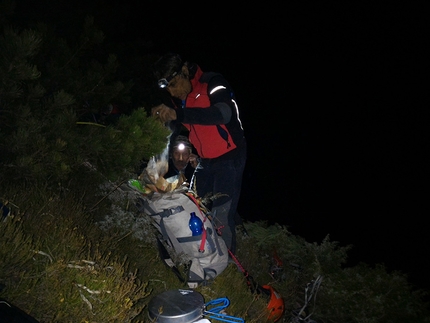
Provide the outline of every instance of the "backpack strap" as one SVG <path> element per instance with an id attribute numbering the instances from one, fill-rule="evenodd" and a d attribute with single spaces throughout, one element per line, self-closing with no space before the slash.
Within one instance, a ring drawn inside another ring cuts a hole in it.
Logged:
<path id="1" fill-rule="evenodd" d="M 182 212 L 184 209 L 182 205 L 179 205 L 171 208 L 165 209 L 164 210 L 158 213 L 152 213 L 151 216 L 159 216 L 162 218 L 168 217 L 175 214 Z"/>
<path id="2" fill-rule="evenodd" d="M 160 231 L 162 234 L 165 240 L 170 242 L 170 245 L 179 253 L 184 253 L 184 251 L 180 243 L 173 233 L 164 225 L 164 218 L 162 217 L 160 221 Z"/>
<path id="3" fill-rule="evenodd" d="M 182 205 L 176 206 L 171 208 L 165 209 L 162 211 L 157 213 L 150 205 L 147 200 L 146 200 L 142 198 L 138 198 L 136 203 L 137 209 L 138 207 L 139 212 L 146 213 L 145 211 L 146 211 L 152 216 L 168 217 L 169 216 L 183 211 L 184 209 Z"/>
<path id="4" fill-rule="evenodd" d="M 179 252 L 183 252 L 183 250 L 179 242 L 174 238 L 170 238 L 175 236 L 168 230 L 164 224 L 164 223 L 163 219 L 172 215 L 182 212 L 184 209 L 182 205 L 179 205 L 171 208 L 165 209 L 163 209 L 163 211 L 156 213 L 149 205 L 149 203 L 144 203 L 144 204 L 143 208 L 149 212 L 148 214 L 153 217 L 155 216 L 159 216 L 161 218 L 159 226 L 159 230 L 162 234 L 164 239 L 167 241 L 169 241 L 173 248 L 179 251 Z M 153 222 L 156 223 L 156 221 Z"/>
<path id="5" fill-rule="evenodd" d="M 164 245 L 159 238 L 158 236 L 157 238 L 157 244 L 160 256 L 162 260 L 165 264 L 167 266 L 171 269 L 181 282 L 184 283 L 186 282 L 186 279 L 184 279 L 179 270 L 171 258 L 167 250 Z"/>

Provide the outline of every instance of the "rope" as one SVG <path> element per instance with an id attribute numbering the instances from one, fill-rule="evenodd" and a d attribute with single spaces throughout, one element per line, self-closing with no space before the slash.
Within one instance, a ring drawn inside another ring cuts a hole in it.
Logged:
<path id="1" fill-rule="evenodd" d="M 313 279 L 310 283 L 309 282 L 305 288 L 305 303 L 298 313 L 294 315 L 296 316 L 296 318 L 295 322 L 299 322 L 296 320 L 304 321 L 308 322 L 309 319 L 313 313 L 313 311 L 303 319 L 301 318 L 300 317 L 303 312 L 308 305 L 315 293 L 314 301 L 314 305 L 316 301 L 316 295 L 320 286 L 322 282 L 323 276 L 319 275 L 314 282 L 314 280 Z M 308 293 L 310 286 L 312 286 L 311 290 L 308 296 Z"/>

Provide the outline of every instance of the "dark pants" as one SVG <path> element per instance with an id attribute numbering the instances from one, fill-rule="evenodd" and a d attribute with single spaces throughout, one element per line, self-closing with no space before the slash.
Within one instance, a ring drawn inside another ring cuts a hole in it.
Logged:
<path id="1" fill-rule="evenodd" d="M 235 216 L 236 216 L 238 203 L 241 191 L 242 180 L 246 159 L 246 149 L 242 149 L 239 155 L 236 155 L 234 159 L 223 159 L 219 158 L 209 159 L 202 159 L 196 169 L 194 174 L 193 183 L 195 182 L 197 195 L 202 198 L 209 196 L 213 197 L 212 205 L 210 209 L 216 225 L 220 229 L 222 238 L 226 243 L 227 247 L 231 252 L 235 253 L 236 243 Z"/>

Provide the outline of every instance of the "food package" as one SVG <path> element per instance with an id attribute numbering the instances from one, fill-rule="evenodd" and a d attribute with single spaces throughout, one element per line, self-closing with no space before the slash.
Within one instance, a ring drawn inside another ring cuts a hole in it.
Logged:
<path id="1" fill-rule="evenodd" d="M 154 176 L 154 174 L 149 174 L 147 169 L 144 170 L 138 178 L 138 179 L 142 181 L 145 188 L 145 192 L 149 191 L 148 190 L 156 192 L 169 192 L 174 190 L 182 185 L 186 180 L 185 176 L 181 172 L 181 174 L 170 177 L 166 179 L 161 176 Z"/>
<path id="2" fill-rule="evenodd" d="M 166 179 L 162 177 L 158 178 L 158 179 L 155 185 L 159 193 L 160 192 L 169 192 L 174 190 L 182 185 L 185 181 L 185 177 L 181 172 L 181 174 L 170 177 Z"/>

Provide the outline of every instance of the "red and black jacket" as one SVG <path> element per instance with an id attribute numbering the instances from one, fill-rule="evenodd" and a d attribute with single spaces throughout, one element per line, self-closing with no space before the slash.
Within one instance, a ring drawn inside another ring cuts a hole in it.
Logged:
<path id="1" fill-rule="evenodd" d="M 192 84 L 192 89 L 182 107 L 177 107 L 177 121 L 181 122 L 189 131 L 189 139 L 195 148 L 198 154 L 202 158 L 215 158 L 223 156 L 234 158 L 235 153 L 239 150 L 245 147 L 245 139 L 237 105 L 232 91 L 228 83 L 221 74 L 215 73 L 203 73 L 199 66 L 196 66 L 196 71 L 194 77 L 190 80 Z"/>

